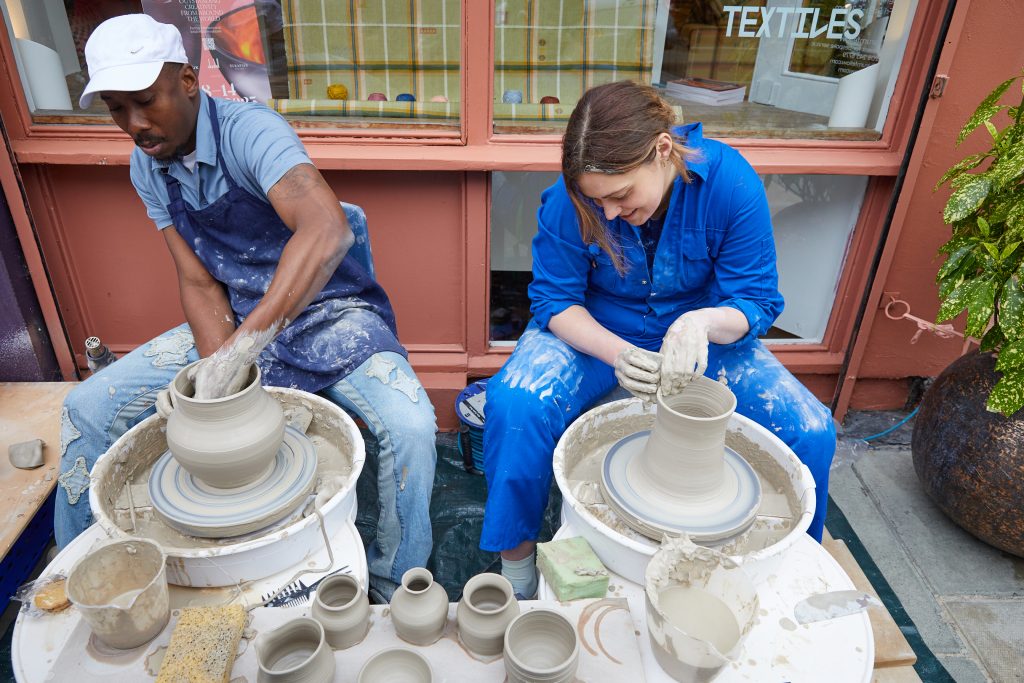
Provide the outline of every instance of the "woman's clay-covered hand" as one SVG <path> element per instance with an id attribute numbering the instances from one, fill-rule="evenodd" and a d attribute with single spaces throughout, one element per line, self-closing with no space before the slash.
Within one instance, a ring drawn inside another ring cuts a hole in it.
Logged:
<path id="1" fill-rule="evenodd" d="M 664 395 L 669 396 L 680 392 L 694 378 L 702 375 L 707 367 L 710 323 L 700 311 L 691 311 L 679 317 L 670 327 L 663 340 L 661 351 L 663 359 L 661 374 L 661 388 Z"/>
<path id="2" fill-rule="evenodd" d="M 643 349 L 635 346 L 629 346 L 618 354 L 615 360 L 614 367 L 615 375 L 620 385 L 634 395 L 648 402 L 654 402 L 658 388 L 663 359 L 661 354 Z"/>

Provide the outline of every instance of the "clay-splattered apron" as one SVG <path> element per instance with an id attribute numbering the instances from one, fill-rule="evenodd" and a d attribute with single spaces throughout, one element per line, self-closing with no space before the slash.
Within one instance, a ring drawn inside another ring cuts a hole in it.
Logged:
<path id="1" fill-rule="evenodd" d="M 297 318 L 287 326 L 265 350 L 258 361 L 266 384 L 317 391 L 340 380 L 376 352 L 389 351 L 407 355 L 398 342 L 393 310 L 384 291 L 354 258 L 347 255 L 323 289 Z M 285 244 L 292 234 L 269 203 L 251 194 L 236 183 L 222 156 L 220 130 L 215 100 L 210 97 L 208 113 L 217 149 L 217 160 L 230 188 L 226 193 L 203 209 L 192 209 L 183 200 L 178 181 L 165 172 L 164 176 L 170 200 L 168 209 L 176 228 L 214 278 L 225 286 L 238 326 L 265 295 L 275 272 Z"/>

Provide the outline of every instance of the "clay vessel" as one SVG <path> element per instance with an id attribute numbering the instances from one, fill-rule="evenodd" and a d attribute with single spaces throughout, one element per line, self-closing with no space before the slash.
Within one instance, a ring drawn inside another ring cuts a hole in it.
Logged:
<path id="1" fill-rule="evenodd" d="M 428 645 L 437 641 L 443 634 L 447 618 L 449 604 L 445 590 L 433 581 L 432 575 L 426 568 L 412 568 L 404 573 L 400 587 L 393 594 L 390 604 L 390 615 L 397 635 L 406 641 L 415 645 Z"/>
<path id="2" fill-rule="evenodd" d="M 323 626 L 328 642 L 333 649 L 344 649 L 358 644 L 365 638 L 370 626 L 370 610 L 368 596 L 362 589 L 357 579 L 348 574 L 340 574 L 324 579 L 317 588 L 310 615 Z"/>
<path id="3" fill-rule="evenodd" d="M 194 388 L 187 375 L 193 363 L 180 371 L 168 388 L 172 410 L 167 419 L 166 439 L 171 453 L 185 470 L 208 485 L 219 488 L 235 488 L 252 482 L 268 471 L 281 445 L 284 435 L 285 419 L 281 405 L 262 387 L 259 367 L 252 365 L 248 384 L 238 393 L 218 399 L 201 400 L 193 398 Z"/>
<path id="4" fill-rule="evenodd" d="M 384 649 L 369 658 L 359 671 L 357 683 L 432 683 L 433 675 L 429 662 L 418 652 L 399 647 Z"/>
<path id="5" fill-rule="evenodd" d="M 726 429 L 736 406 L 736 397 L 725 385 L 705 377 L 698 377 L 688 384 L 682 392 L 665 398 L 659 390 L 657 397 L 658 405 L 654 426 L 643 453 L 631 461 L 627 470 L 627 477 L 634 486 L 648 490 L 653 498 L 671 506 L 673 500 L 685 500 L 688 506 L 696 502 L 714 500 L 723 484 Z"/>
<path id="6" fill-rule="evenodd" d="M 504 637 L 504 663 L 509 683 L 567 683 L 574 680 L 579 660 L 579 640 L 574 626 L 565 616 L 551 609 L 539 608 L 521 613 L 509 624 Z"/>
<path id="7" fill-rule="evenodd" d="M 466 648 L 476 654 L 483 656 L 492 656 L 501 654 L 503 648 L 504 634 L 508 625 L 520 612 L 520 607 L 514 596 L 514 590 L 510 582 L 502 575 L 490 573 L 482 573 L 471 578 L 465 585 L 462 598 L 457 607 L 456 616 L 459 638 Z"/>
<path id="8" fill-rule="evenodd" d="M 121 649 L 131 649 L 146 643 L 162 631 L 168 621 L 170 612 L 168 586 L 166 576 L 166 557 L 161 547 L 152 541 L 140 538 L 107 542 L 93 549 L 75 563 L 68 576 L 66 587 L 68 598 L 75 605 L 98 639 L 110 647 Z"/>
<path id="9" fill-rule="evenodd" d="M 335 663 L 333 653 L 326 639 L 323 627 L 316 620 L 306 617 L 300 617 L 287 622 L 276 629 L 257 638 L 256 647 L 258 666 L 257 683 L 329 683 L 334 679 Z"/>

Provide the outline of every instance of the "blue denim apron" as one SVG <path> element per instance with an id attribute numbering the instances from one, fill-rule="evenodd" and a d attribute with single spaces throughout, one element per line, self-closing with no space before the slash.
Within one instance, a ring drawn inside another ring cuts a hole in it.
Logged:
<path id="1" fill-rule="evenodd" d="M 389 350 L 407 356 L 398 339 L 393 310 L 383 289 L 352 256 L 347 254 L 326 285 L 301 314 L 283 329 L 258 360 L 265 384 L 298 388 L 312 393 L 338 382 L 375 353 Z M 178 231 L 213 277 L 225 286 L 237 325 L 241 324 L 264 296 L 274 275 L 284 247 L 292 233 L 269 203 L 251 194 L 236 183 L 222 157 L 220 129 L 215 99 L 210 98 L 208 114 L 217 148 L 217 161 L 224 173 L 229 188 L 226 193 L 203 209 L 192 209 L 183 199 L 178 181 L 165 171 L 164 177 L 170 201 L 167 209 Z"/>

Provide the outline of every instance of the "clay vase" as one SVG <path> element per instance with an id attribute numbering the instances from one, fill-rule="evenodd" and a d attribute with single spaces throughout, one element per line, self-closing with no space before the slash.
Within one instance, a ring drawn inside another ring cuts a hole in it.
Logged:
<path id="1" fill-rule="evenodd" d="M 659 390 L 657 397 L 658 407 L 654 425 L 644 451 L 630 462 L 625 476 L 639 490 L 647 491 L 652 499 L 669 508 L 676 504 L 688 509 L 697 503 L 714 501 L 724 482 L 726 428 L 736 406 L 736 397 L 725 385 L 705 377 L 698 377 L 689 383 L 682 392 L 665 398 Z"/>
<path id="2" fill-rule="evenodd" d="M 955 523 L 982 541 L 1018 557 L 1024 557 L 1024 439 L 1024 409 L 1008 417 L 985 408 L 989 394 L 999 377 L 995 369 L 996 359 L 994 354 L 975 352 L 957 359 L 942 372 L 924 395 L 914 425 L 912 440 L 912 458 L 915 471 L 927 495 Z"/>
<path id="3" fill-rule="evenodd" d="M 460 641 L 473 653 L 483 656 L 494 656 L 502 653 L 505 630 L 508 625 L 520 612 L 519 602 L 515 599 L 513 586 L 506 578 L 498 574 L 484 573 L 472 577 L 465 585 L 462 598 L 456 608 L 456 619 Z"/>
<path id="4" fill-rule="evenodd" d="M 256 642 L 256 649 L 258 665 L 257 683 L 329 683 L 334 680 L 335 662 L 333 653 L 326 639 L 323 627 L 316 620 L 306 617 L 300 617 L 287 622 L 276 629 L 259 637 Z"/>
<path id="5" fill-rule="evenodd" d="M 311 617 L 323 626 L 328 642 L 333 649 L 346 649 L 359 643 L 365 638 L 370 626 L 370 608 L 367 594 L 362 589 L 357 579 L 348 574 L 341 574 L 325 578 L 317 588 L 311 610 Z"/>
<path id="6" fill-rule="evenodd" d="M 567 683 L 574 680 L 579 661 L 579 640 L 574 626 L 565 616 L 551 609 L 537 608 L 518 615 L 509 625 L 504 635 L 504 663 L 509 683 Z"/>
<path id="7" fill-rule="evenodd" d="M 236 488 L 252 482 L 268 471 L 281 445 L 284 436 L 285 418 L 281 405 L 262 387 L 259 367 L 252 365 L 248 384 L 238 393 L 217 399 L 202 400 L 193 398 L 194 388 L 187 374 L 194 363 L 181 370 L 168 388 L 172 410 L 167 419 L 166 437 L 169 449 L 181 466 L 196 478 L 215 488 Z"/>
<path id="8" fill-rule="evenodd" d="M 429 663 L 425 657 L 417 652 L 399 647 L 384 649 L 369 658 L 358 673 L 357 683 L 433 683 L 433 674 Z"/>
<path id="9" fill-rule="evenodd" d="M 449 605 L 447 595 L 443 588 L 433 581 L 432 575 L 426 568 L 412 568 L 404 573 L 400 587 L 393 594 L 390 604 L 390 613 L 396 634 L 405 641 L 415 645 L 428 645 L 437 641 L 443 633 L 446 624 Z"/>

